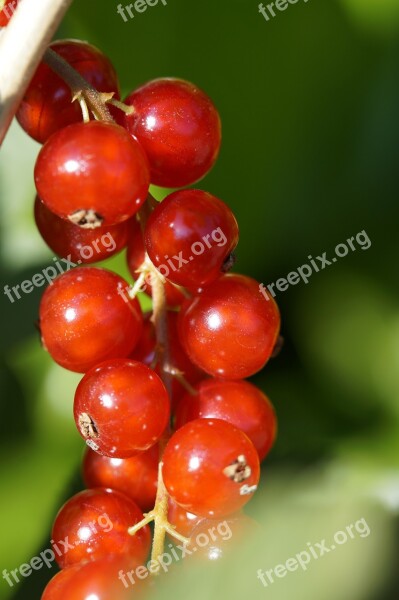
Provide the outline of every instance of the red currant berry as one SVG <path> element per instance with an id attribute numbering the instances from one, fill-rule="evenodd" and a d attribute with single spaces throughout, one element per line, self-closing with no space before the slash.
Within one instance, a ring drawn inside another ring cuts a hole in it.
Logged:
<path id="1" fill-rule="evenodd" d="M 40 143 L 44 143 L 53 133 L 73 123 L 78 123 L 82 121 L 82 112 L 78 102 L 71 102 L 72 98 L 69 86 L 49 67 L 45 63 L 41 62 L 25 93 L 16 115 L 17 119 L 24 130 L 34 139 Z M 96 48 L 86 42 L 71 40 L 59 40 L 51 44 L 50 48 L 62 57 L 76 70 L 95 88 L 101 92 L 115 92 L 115 98 L 119 98 L 119 86 L 116 72 L 109 59 Z"/>
<path id="2" fill-rule="evenodd" d="M 2 10 L 0 12 L 0 27 L 6 27 L 14 13 L 17 4 L 16 0 L 6 0 Z"/>
<path id="3" fill-rule="evenodd" d="M 156 338 L 155 329 L 151 319 L 153 313 L 149 312 L 144 314 L 144 325 L 142 334 L 137 344 L 129 357 L 134 360 L 143 363 L 148 366 L 152 366 L 156 358 Z"/>
<path id="4" fill-rule="evenodd" d="M 174 501 L 187 511 L 199 516 L 216 518 L 236 512 L 251 498 L 257 486 L 260 474 L 259 457 L 252 443 L 244 433 L 229 423 L 216 419 L 198 419 L 188 423 L 172 435 L 164 451 L 162 472 L 166 489 Z"/>
<path id="5" fill-rule="evenodd" d="M 182 187 L 192 184 L 200 179 L 213 167 L 219 152 L 221 141 L 221 125 L 219 115 L 214 105 L 208 96 L 193 84 L 179 79 L 165 78 L 151 81 L 131 93 L 124 102 L 134 107 L 134 114 L 126 116 L 126 127 L 142 144 L 150 162 L 152 183 L 164 187 Z"/>
<path id="6" fill-rule="evenodd" d="M 144 511 L 148 511 L 154 507 L 157 485 L 159 450 L 158 445 L 155 445 L 148 450 L 130 458 L 122 459 L 102 456 L 88 448 L 85 453 L 83 464 L 83 476 L 86 486 L 90 488 L 99 487 L 111 488 L 126 494 Z"/>
<path id="7" fill-rule="evenodd" d="M 149 186 L 149 173 L 147 161 L 143 151 L 137 141 L 118 125 L 96 121 L 73 124 L 53 134 L 40 151 L 35 167 L 35 182 L 38 194 L 49 210 L 61 217 L 83 227 L 93 228 L 101 225 L 108 226 L 124 221 L 136 213 L 145 201 Z"/>
<path id="8" fill-rule="evenodd" d="M 36 225 L 42 237 L 51 250 L 57 255 L 65 258 L 69 257 L 71 261 L 88 264 L 101 261 L 114 255 L 127 245 L 129 221 L 125 221 L 111 226 L 92 229 L 85 229 L 59 217 L 50 211 L 40 199 L 36 196 L 34 211 Z"/>
<path id="9" fill-rule="evenodd" d="M 168 522 L 176 528 L 176 531 L 185 537 L 189 537 L 194 529 L 203 518 L 186 511 L 182 508 L 171 498 L 169 498 L 168 507 Z"/>
<path id="10" fill-rule="evenodd" d="M 169 399 L 164 385 L 160 378 L 147 365 L 128 359 L 117 359 L 104 362 L 87 372 L 79 384 L 75 394 L 74 409 L 74 416 L 77 428 L 91 448 L 106 456 L 116 458 L 127 458 L 141 451 L 147 450 L 159 440 L 168 423 L 170 412 Z"/>
<path id="11" fill-rule="evenodd" d="M 145 259 L 145 249 L 143 237 L 140 225 L 138 222 L 132 219 L 129 223 L 129 232 L 127 252 L 127 262 L 129 270 L 133 278 L 137 279 L 139 275 L 138 270 L 142 265 Z M 172 307 L 176 306 L 180 306 L 186 297 L 180 289 L 165 279 L 164 288 L 167 304 Z M 141 289 L 150 296 L 152 295 L 152 278 L 155 276 L 149 272 Z"/>
<path id="12" fill-rule="evenodd" d="M 187 189 L 175 192 L 171 194 L 155 208 L 148 220 L 145 232 L 145 245 L 150 259 L 163 275 L 174 283 L 190 288 L 197 289 L 215 280 L 221 273 L 222 266 L 238 243 L 238 226 L 235 218 L 228 206 L 211 194 L 198 190 Z"/>
<path id="13" fill-rule="evenodd" d="M 267 300 L 259 291 L 259 285 L 255 280 L 242 275 L 230 274 L 223 276 L 208 287 L 199 295 L 184 304 L 179 317 L 179 333 L 182 344 L 191 360 L 199 367 L 209 374 L 229 379 L 242 379 L 250 376 L 262 369 L 272 354 L 278 336 L 280 325 L 280 317 L 277 305 L 270 295 Z"/>
<path id="14" fill-rule="evenodd" d="M 139 562 L 119 556 L 111 556 L 87 563 L 81 563 L 65 568 L 54 576 L 50 581 L 44 591 L 41 600 L 132 600 L 132 590 L 130 586 L 134 584 L 134 598 L 142 598 L 141 591 L 146 583 L 133 577 L 133 584 L 129 577 L 129 572 L 140 566 Z"/>
<path id="15" fill-rule="evenodd" d="M 43 344 L 56 362 L 68 370 L 79 372 L 85 372 L 105 360 L 113 358 L 121 358 L 130 355 L 142 332 L 143 320 L 138 299 L 128 299 L 124 293 L 128 285 L 121 277 L 107 270 L 93 267 L 81 267 L 65 273 L 57 278 L 44 292 L 40 306 L 40 326 Z"/>
<path id="16" fill-rule="evenodd" d="M 274 409 L 270 401 L 262 391 L 247 381 L 232 381 L 209 379 L 203 381 L 196 385 L 197 394 L 186 394 L 179 403 L 176 412 L 175 428 L 178 429 L 191 420 L 202 418 L 215 418 L 227 421 L 243 431 L 250 439 L 258 452 L 260 461 L 264 459 L 273 445 L 276 435 L 277 424 Z"/>
<path id="17" fill-rule="evenodd" d="M 56 560 L 61 568 L 89 560 L 93 561 L 111 555 L 124 555 L 140 562 L 146 559 L 150 546 L 150 531 L 148 526 L 143 527 L 133 536 L 129 536 L 128 529 L 143 519 L 143 514 L 134 502 L 122 493 L 108 489 L 97 488 L 80 492 L 67 501 L 57 514 L 52 531 L 52 543 Z"/>

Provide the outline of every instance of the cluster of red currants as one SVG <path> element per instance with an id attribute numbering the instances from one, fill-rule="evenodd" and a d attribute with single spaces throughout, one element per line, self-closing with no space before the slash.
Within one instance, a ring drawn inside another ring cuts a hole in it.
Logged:
<path id="1" fill-rule="evenodd" d="M 270 450 L 276 435 L 276 418 L 270 401 L 258 388 L 244 380 L 263 368 L 274 351 L 281 321 L 274 299 L 261 296 L 258 283 L 246 276 L 228 273 L 238 238 L 237 221 L 225 202 L 199 189 L 180 189 L 158 203 L 149 195 L 149 184 L 178 189 L 195 183 L 211 169 L 219 153 L 222 132 L 218 112 L 209 98 L 193 84 L 177 79 L 157 79 L 137 89 L 121 104 L 116 73 L 109 60 L 89 43 L 62 41 L 51 44 L 52 60 L 41 63 L 18 110 L 17 119 L 28 134 L 43 144 L 34 170 L 38 196 L 35 207 L 36 222 L 44 240 L 57 254 L 84 262 L 78 250 L 106 231 L 115 239 L 115 252 L 127 247 L 128 266 L 135 280 L 148 280 L 154 311 L 144 316 L 136 295 L 139 281 L 132 287 L 114 272 L 86 265 L 60 275 L 46 290 L 40 304 L 40 327 L 43 345 L 58 365 L 84 375 L 75 393 L 74 414 L 77 429 L 88 445 L 84 460 L 84 478 L 88 489 L 72 497 L 57 514 L 52 534 L 60 571 L 46 587 L 42 600 L 127 599 L 117 572 L 144 562 L 150 549 L 149 521 L 154 520 L 153 559 L 161 553 L 165 533 L 185 541 L 207 520 L 235 516 L 257 489 L 261 462 Z M 70 82 L 79 73 L 88 83 L 72 104 Z M 212 239 L 215 230 L 223 233 L 223 244 L 201 243 L 201 252 L 194 251 L 199 241 Z M 113 527 L 106 531 L 92 526 L 98 515 L 105 515 Z M 68 539 L 67 550 L 60 553 L 57 540 Z M 158 269 L 169 260 L 167 279 Z"/>

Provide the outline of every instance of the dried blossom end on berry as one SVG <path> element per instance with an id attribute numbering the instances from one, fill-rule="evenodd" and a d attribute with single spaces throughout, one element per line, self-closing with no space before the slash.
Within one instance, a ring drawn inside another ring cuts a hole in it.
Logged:
<path id="1" fill-rule="evenodd" d="M 86 209 L 81 209 L 75 211 L 68 216 L 68 220 L 72 223 L 82 228 L 87 229 L 94 229 L 100 227 L 104 221 L 103 217 L 92 209 L 84 210 Z"/>
<path id="2" fill-rule="evenodd" d="M 228 478 L 237 483 L 241 483 L 247 479 L 251 476 L 251 467 L 247 463 L 247 461 L 244 455 L 241 455 L 227 467 L 222 471 Z"/>
<path id="3" fill-rule="evenodd" d="M 91 417 L 86 413 L 82 413 L 79 417 L 79 427 L 82 434 L 85 438 L 96 439 L 99 437 L 99 434 L 95 424 Z"/>

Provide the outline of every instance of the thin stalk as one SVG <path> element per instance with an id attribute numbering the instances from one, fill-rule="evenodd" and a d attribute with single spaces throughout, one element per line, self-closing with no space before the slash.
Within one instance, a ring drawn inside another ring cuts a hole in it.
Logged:
<path id="1" fill-rule="evenodd" d="M 44 55 L 44 62 L 68 84 L 71 90 L 73 98 L 79 100 L 83 98 L 90 109 L 97 119 L 107 122 L 115 123 L 106 104 L 106 102 L 112 98 L 112 94 L 104 94 L 98 91 L 92 86 L 58 54 L 48 47 Z"/>

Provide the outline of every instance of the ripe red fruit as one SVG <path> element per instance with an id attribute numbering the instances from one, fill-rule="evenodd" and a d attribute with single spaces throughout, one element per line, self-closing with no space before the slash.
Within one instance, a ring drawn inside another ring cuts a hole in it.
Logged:
<path id="1" fill-rule="evenodd" d="M 130 273 L 136 281 L 139 276 L 137 270 L 141 267 L 145 258 L 145 249 L 143 237 L 140 225 L 137 220 L 132 219 L 129 223 L 129 232 L 127 252 L 127 262 Z M 180 289 L 168 281 L 164 282 L 164 289 L 168 306 L 180 306 L 186 297 Z M 153 274 L 149 273 L 145 278 L 145 282 L 140 289 L 152 297 L 152 280 Z"/>
<path id="2" fill-rule="evenodd" d="M 71 371 L 85 372 L 106 359 L 126 357 L 131 353 L 141 334 L 143 325 L 143 319 L 138 299 L 129 300 L 122 294 L 128 285 L 121 277 L 107 270 L 93 267 L 81 267 L 60 275 L 45 291 L 42 297 L 40 307 L 40 326 L 43 345 L 58 364 Z"/>
<path id="3" fill-rule="evenodd" d="M 179 315 L 179 333 L 182 344 L 191 360 L 199 367 L 211 375 L 229 379 L 241 379 L 251 376 L 262 368 L 271 356 L 278 336 L 280 325 L 280 317 L 277 305 L 270 295 L 266 300 L 259 290 L 259 285 L 255 280 L 242 275 L 230 274 L 223 276 L 209 286 L 200 294 L 184 304 Z"/>
<path id="4" fill-rule="evenodd" d="M 92 488 L 98 487 L 111 488 L 125 494 L 135 502 L 141 510 L 148 511 L 152 509 L 155 501 L 157 485 L 159 450 L 158 445 L 155 445 L 148 450 L 130 458 L 122 459 L 102 456 L 88 448 L 85 453 L 83 464 L 83 478 L 87 487 Z"/>
<path id="5" fill-rule="evenodd" d="M 176 531 L 185 537 L 189 537 L 194 529 L 202 519 L 202 518 L 187 511 L 182 508 L 171 498 L 169 498 L 168 505 L 168 522 L 176 528 Z"/>
<path id="6" fill-rule="evenodd" d="M 169 398 L 162 380 L 147 365 L 128 359 L 118 359 L 105 362 L 87 372 L 79 384 L 75 394 L 74 409 L 75 423 L 81 435 L 92 449 L 106 456 L 117 458 L 127 458 L 141 451 L 147 450 L 159 440 L 168 423 L 170 413 Z"/>
<path id="7" fill-rule="evenodd" d="M 218 419 L 198 419 L 188 423 L 172 435 L 164 451 L 162 472 L 166 489 L 174 501 L 187 511 L 199 516 L 216 518 L 236 512 L 251 498 L 257 486 L 260 474 L 259 457 L 252 443 L 244 433 L 229 423 Z"/>
<path id="8" fill-rule="evenodd" d="M 42 237 L 51 250 L 59 256 L 66 258 L 70 256 L 70 261 L 88 264 L 101 261 L 114 255 L 127 245 L 129 221 L 125 221 L 119 224 L 91 229 L 85 229 L 63 219 L 51 212 L 41 200 L 36 195 L 34 210 L 34 214 L 37 227 Z"/>
<path id="9" fill-rule="evenodd" d="M 93 561 L 111 555 L 123 555 L 139 562 L 146 560 L 150 545 L 150 531 L 147 525 L 141 529 L 133 536 L 128 535 L 128 528 L 136 524 L 143 518 L 143 514 L 134 502 L 122 493 L 108 489 L 97 488 L 83 491 L 75 495 L 66 502 L 57 514 L 52 531 L 52 543 L 57 563 L 63 568 L 89 560 Z"/>
<path id="10" fill-rule="evenodd" d="M 143 363 L 148 366 L 152 365 L 155 359 L 156 353 L 156 337 L 154 325 L 151 320 L 152 312 L 148 312 L 144 314 L 144 327 L 140 338 L 129 358 Z"/>
<path id="11" fill-rule="evenodd" d="M 234 425 L 245 433 L 253 443 L 259 455 L 260 462 L 264 459 L 270 450 L 276 437 L 277 423 L 274 409 L 270 401 L 262 391 L 247 381 L 231 381 L 212 379 L 208 379 L 198 383 L 195 387 L 197 394 L 186 394 L 179 403 L 176 412 L 175 428 L 178 429 L 191 420 L 202 418 L 215 418 L 224 420 Z"/>
<path id="12" fill-rule="evenodd" d="M 113 225 L 129 218 L 137 212 L 146 199 L 149 186 L 149 172 L 147 160 L 138 142 L 118 125 L 96 121 L 73 124 L 53 134 L 40 151 L 35 166 L 35 182 L 38 194 L 49 210 L 61 217 L 81 226 L 90 228 Z"/>
<path id="13" fill-rule="evenodd" d="M 219 199 L 205 191 L 188 189 L 172 193 L 156 207 L 149 217 L 145 231 L 145 246 L 151 260 L 161 273 L 172 282 L 195 290 L 209 284 L 221 274 L 223 264 L 237 245 L 239 233 L 237 222 L 231 210 Z"/>
<path id="14" fill-rule="evenodd" d="M 132 594 L 131 582 L 126 573 L 140 566 L 138 562 L 118 555 L 104 558 L 91 562 L 77 564 L 66 568 L 56 574 L 47 585 L 40 600 L 132 600 Z M 141 598 L 142 586 L 147 583 L 134 578 L 134 598 Z"/>
<path id="15" fill-rule="evenodd" d="M 40 143 L 44 143 L 53 133 L 73 123 L 78 123 L 82 121 L 82 112 L 78 102 L 72 102 L 71 88 L 55 72 L 43 62 L 41 62 L 25 93 L 16 115 L 17 119 L 24 130 L 34 139 Z M 119 86 L 116 71 L 108 58 L 95 47 L 85 42 L 72 40 L 59 40 L 51 44 L 50 48 L 62 57 L 76 70 L 95 88 L 101 92 L 115 92 L 115 98 L 119 98 Z"/>
<path id="16" fill-rule="evenodd" d="M 163 78 L 149 82 L 131 93 L 124 102 L 134 107 L 135 112 L 125 117 L 125 126 L 141 143 L 148 157 L 151 168 L 151 183 L 170 188 L 187 186 L 199 180 L 213 167 L 219 152 L 221 141 L 221 125 L 219 115 L 214 105 L 208 96 L 193 84 L 179 79 Z"/>

